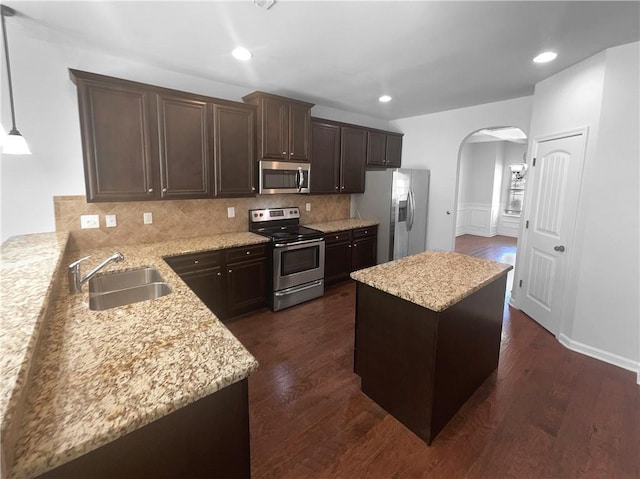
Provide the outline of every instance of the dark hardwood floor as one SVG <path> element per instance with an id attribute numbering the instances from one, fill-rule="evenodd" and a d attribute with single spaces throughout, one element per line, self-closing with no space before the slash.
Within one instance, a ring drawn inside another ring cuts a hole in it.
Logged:
<path id="1" fill-rule="evenodd" d="M 521 312 L 505 306 L 500 363 L 498 369 L 475 393 L 429 447 L 359 391 L 359 377 L 353 373 L 353 354 L 355 285 L 351 282 L 328 289 L 323 298 L 276 313 L 261 311 L 227 325 L 260 362 L 260 369 L 249 378 L 252 478 L 559 478 L 640 478 L 640 387 L 635 384 L 635 374 L 568 350 L 558 343 L 554 337 Z M 480 254 L 482 249 L 494 247 L 467 242 L 465 252 Z"/>

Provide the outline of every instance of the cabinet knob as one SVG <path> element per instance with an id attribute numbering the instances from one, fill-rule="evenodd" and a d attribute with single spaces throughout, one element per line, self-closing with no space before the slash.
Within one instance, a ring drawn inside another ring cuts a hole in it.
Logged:
<path id="1" fill-rule="evenodd" d="M 283 156 L 286 156 L 287 153 L 284 151 L 282 153 Z"/>
<path id="2" fill-rule="evenodd" d="M 349 248 L 353 247 L 351 246 L 353 245 L 348 245 Z"/>
<path id="3" fill-rule="evenodd" d="M 217 276 L 221 276 L 221 272 L 219 272 L 218 271 Z"/>
<path id="4" fill-rule="evenodd" d="M 228 273 L 232 273 L 232 270 L 230 269 L 229 268 Z"/>
<path id="5" fill-rule="evenodd" d="M 162 192 L 165 193 L 167 192 L 167 188 L 166 187 L 162 189 Z"/>
<path id="6" fill-rule="evenodd" d="M 195 264 L 199 264 L 199 260 L 195 260 L 194 263 Z"/>
<path id="7" fill-rule="evenodd" d="M 337 235 L 336 234 L 335 239 L 339 239 L 339 236 Z"/>
<path id="8" fill-rule="evenodd" d="M 341 190 L 344 190 L 346 188 L 343 186 L 342 185 Z"/>
<path id="9" fill-rule="evenodd" d="M 250 255 L 250 251 L 248 251 L 247 250 L 246 255 Z"/>
<path id="10" fill-rule="evenodd" d="M 335 190 L 338 190 L 340 188 L 337 186 L 336 185 Z"/>
<path id="11" fill-rule="evenodd" d="M 255 187 L 252 187 L 251 190 L 254 191 L 256 190 Z"/>
<path id="12" fill-rule="evenodd" d="M 366 230 L 363 232 L 366 234 L 369 232 Z"/>
<path id="13" fill-rule="evenodd" d="M 148 191 L 148 193 L 152 193 L 153 192 L 153 188 L 149 188 Z"/>

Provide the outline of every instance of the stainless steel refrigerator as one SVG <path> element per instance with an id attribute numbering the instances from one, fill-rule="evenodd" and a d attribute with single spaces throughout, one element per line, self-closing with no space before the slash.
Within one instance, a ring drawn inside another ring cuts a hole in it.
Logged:
<path id="1" fill-rule="evenodd" d="M 410 169 L 394 169 L 392 170 L 370 170 L 366 172 L 365 194 L 354 194 L 351 198 L 351 214 L 352 218 L 373 219 L 379 221 L 377 262 L 382 263 L 426 250 L 427 221 L 430 171 L 426 170 Z"/>

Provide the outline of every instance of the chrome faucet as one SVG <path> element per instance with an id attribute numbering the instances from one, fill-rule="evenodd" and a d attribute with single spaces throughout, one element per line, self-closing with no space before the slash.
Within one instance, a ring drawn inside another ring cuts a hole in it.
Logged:
<path id="1" fill-rule="evenodd" d="M 103 268 L 112 262 L 120 262 L 124 260 L 124 256 L 121 252 L 116 252 L 91 271 L 83 278 L 80 271 L 80 264 L 91 256 L 84 257 L 70 264 L 68 268 L 69 288 L 71 293 L 80 293 L 82 285 L 94 276 Z"/>

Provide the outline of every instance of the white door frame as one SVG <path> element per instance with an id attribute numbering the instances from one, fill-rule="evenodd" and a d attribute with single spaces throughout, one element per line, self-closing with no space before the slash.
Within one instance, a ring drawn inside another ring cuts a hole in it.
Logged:
<path id="1" fill-rule="evenodd" d="M 533 202 L 532 196 L 534 192 L 532 186 L 535 170 L 530 165 L 529 174 L 533 176 L 528 180 L 525 192 L 524 202 L 518 239 L 519 243 L 514 274 L 514 283 L 509 304 L 516 309 L 520 309 L 519 293 L 521 290 L 519 286 L 520 282 L 526 275 L 525 252 L 528 246 L 528 231 L 525 227 L 530 209 L 529 205 Z M 531 162 L 536 156 L 540 143 L 582 134 L 584 143 L 582 163 L 579 171 L 573 172 L 577 175 L 578 183 L 578 194 L 576 206 L 576 211 L 580 210 L 583 193 L 583 177 L 588 147 L 588 138 L 589 126 L 584 126 L 573 129 L 539 136 L 532 139 L 529 144 L 529 157 Z M 563 281 L 577 271 L 582 248 L 576 240 L 576 229 L 578 222 L 577 214 L 571 226 L 567 243 L 573 246 L 568 250 L 568 255 Z M 557 339 L 563 331 L 563 318 L 566 318 L 566 313 L 574 313 L 573 298 L 576 293 L 576 288 L 565 288 L 563 297 L 560 303 L 560 308 L 554 313 L 557 317 L 557 330 L 552 332 Z"/>

